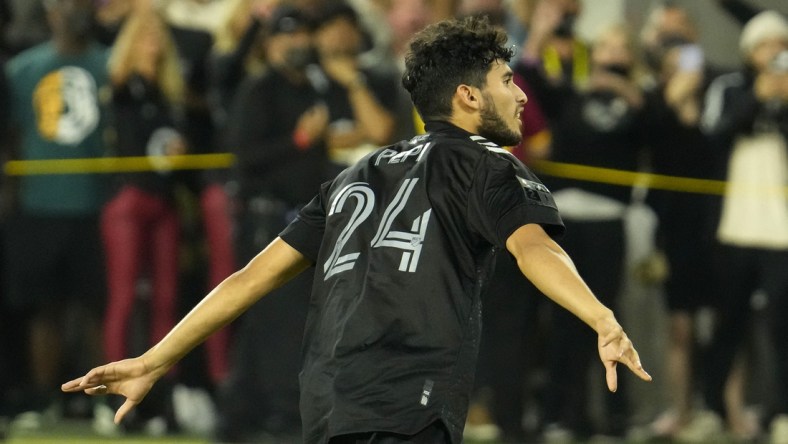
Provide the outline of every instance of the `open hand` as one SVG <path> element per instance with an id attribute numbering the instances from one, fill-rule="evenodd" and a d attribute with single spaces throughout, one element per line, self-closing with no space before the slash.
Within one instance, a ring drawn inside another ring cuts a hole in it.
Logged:
<path id="1" fill-rule="evenodd" d="M 606 370 L 606 380 L 608 388 L 611 392 L 617 391 L 617 363 L 624 363 L 632 372 L 645 381 L 651 381 L 652 377 L 645 371 L 641 363 L 639 356 L 632 343 L 623 330 L 621 326 L 614 322 L 599 332 L 598 341 L 599 356 Z"/>
<path id="2" fill-rule="evenodd" d="M 67 382 L 61 386 L 62 391 L 71 393 L 82 391 L 89 395 L 101 395 L 112 394 L 124 396 L 126 399 L 123 405 L 117 410 L 114 421 L 118 425 L 130 410 L 141 402 L 161 375 L 149 368 L 142 358 L 133 358 L 115 362 L 92 369 L 84 376 Z"/>

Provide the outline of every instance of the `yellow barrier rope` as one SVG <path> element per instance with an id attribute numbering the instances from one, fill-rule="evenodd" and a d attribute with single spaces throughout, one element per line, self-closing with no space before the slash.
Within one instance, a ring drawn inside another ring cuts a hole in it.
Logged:
<path id="1" fill-rule="evenodd" d="M 235 161 L 235 155 L 228 153 L 172 156 L 151 156 L 38 160 L 16 160 L 6 162 L 4 166 L 5 175 L 12 176 L 59 174 L 111 173 L 203 169 L 219 169 L 231 167 Z M 654 174 L 540 160 L 533 163 L 533 169 L 540 174 L 563 178 L 624 186 L 640 186 L 652 189 L 680 192 L 721 195 L 725 194 L 726 182 L 724 181 Z M 775 191 L 788 196 L 788 185 Z M 752 190 L 763 193 L 765 190 Z"/>
<path id="2" fill-rule="evenodd" d="M 624 186 L 640 186 L 652 189 L 681 192 L 724 195 L 726 182 L 717 180 L 690 178 L 629 171 L 597 167 L 540 160 L 533 163 L 534 171 L 550 176 Z"/>
<path id="3" fill-rule="evenodd" d="M 227 168 L 233 165 L 235 159 L 234 155 L 227 153 L 219 154 L 202 154 L 192 155 L 121 157 L 62 159 L 40 160 L 17 160 L 6 162 L 4 169 L 5 175 L 14 176 L 56 174 L 114 173 L 198 169 L 212 169 Z"/>

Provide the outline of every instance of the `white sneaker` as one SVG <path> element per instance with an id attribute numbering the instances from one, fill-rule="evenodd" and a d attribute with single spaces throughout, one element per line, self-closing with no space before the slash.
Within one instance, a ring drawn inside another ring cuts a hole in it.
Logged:
<path id="1" fill-rule="evenodd" d="M 562 425 L 553 423 L 546 426 L 542 434 L 543 442 L 547 444 L 570 444 L 575 442 L 574 435 L 571 430 L 564 428 Z"/>
<path id="2" fill-rule="evenodd" d="M 143 429 L 145 434 L 151 437 L 160 438 L 164 436 L 169 432 L 169 428 L 166 419 L 162 416 L 156 416 L 144 422 Z"/>
<path id="3" fill-rule="evenodd" d="M 728 418 L 729 429 L 732 436 L 736 441 L 745 442 L 752 442 L 756 440 L 761 433 L 760 420 L 757 411 L 749 407 L 745 407 L 737 416 Z"/>
<path id="4" fill-rule="evenodd" d="M 175 418 L 178 424 L 184 431 L 195 434 L 204 436 L 208 436 L 213 434 L 216 428 L 218 420 L 218 415 L 216 407 L 211 397 L 207 391 L 199 388 L 190 388 L 183 385 L 176 385 L 173 390 L 173 406 Z"/>
<path id="5" fill-rule="evenodd" d="M 120 426 L 116 425 L 114 422 L 115 411 L 105 403 L 101 402 L 96 402 L 93 407 L 93 413 L 92 428 L 95 433 L 99 435 L 108 437 L 113 436 L 118 436 L 122 434 L 122 430 Z"/>
<path id="6" fill-rule="evenodd" d="M 654 437 L 672 437 L 680 428 L 679 415 L 674 410 L 670 409 L 660 414 L 649 426 L 651 432 Z"/>
<path id="7" fill-rule="evenodd" d="M 37 431 L 43 429 L 48 428 L 61 420 L 62 416 L 62 408 L 59 403 L 54 403 L 40 411 L 26 411 L 15 416 L 10 425 L 10 429 L 27 432 Z"/>
<path id="8" fill-rule="evenodd" d="M 675 436 L 677 441 L 689 443 L 704 443 L 719 442 L 725 439 L 725 430 L 723 421 L 716 413 L 709 411 L 698 411 L 687 425 L 681 428 Z"/>
<path id="9" fill-rule="evenodd" d="M 42 429 L 44 425 L 44 414 L 37 411 L 26 411 L 28 412 L 23 412 L 15 416 L 11 424 L 10 428 L 16 431 L 30 432 Z"/>
<path id="10" fill-rule="evenodd" d="M 772 421 L 770 427 L 770 435 L 769 444 L 788 444 L 788 414 L 782 414 L 775 417 Z"/>

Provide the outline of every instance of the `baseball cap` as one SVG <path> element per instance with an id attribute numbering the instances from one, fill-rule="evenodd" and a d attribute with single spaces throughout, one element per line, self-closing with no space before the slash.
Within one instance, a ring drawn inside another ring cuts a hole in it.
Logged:
<path id="1" fill-rule="evenodd" d="M 358 14 L 355 9 L 343 0 L 328 0 L 319 10 L 317 15 L 315 25 L 317 29 L 329 22 L 338 18 L 343 18 L 349 20 L 354 26 L 359 26 L 359 19 Z"/>
<path id="2" fill-rule="evenodd" d="M 308 31 L 312 29 L 312 23 L 303 11 L 291 5 L 281 5 L 272 14 L 269 20 L 268 30 L 270 35 L 285 33 L 291 33 L 299 31 Z"/>
<path id="3" fill-rule="evenodd" d="M 740 37 L 740 50 L 745 54 L 750 54 L 760 42 L 766 39 L 776 37 L 788 40 L 788 21 L 779 13 L 772 10 L 768 10 L 760 13 L 745 24 Z"/>

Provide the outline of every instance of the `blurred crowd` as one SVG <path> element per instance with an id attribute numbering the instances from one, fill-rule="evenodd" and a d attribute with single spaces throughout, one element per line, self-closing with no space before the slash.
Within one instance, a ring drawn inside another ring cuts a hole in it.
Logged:
<path id="1" fill-rule="evenodd" d="M 0 211 L 0 417 L 12 418 L 14 427 L 37 429 L 64 418 L 90 419 L 97 433 L 112 436 L 135 430 L 158 435 L 183 431 L 209 436 L 219 442 L 299 442 L 298 375 L 311 276 L 307 272 L 263 300 L 185 359 L 123 425 L 111 423 L 117 400 L 59 394 L 60 383 L 100 363 L 140 353 L 159 340 L 203 295 L 269 244 L 325 181 L 375 148 L 423 133 L 423 124 L 399 82 L 409 37 L 424 26 L 451 17 L 484 15 L 507 31 L 517 52 L 510 64 L 529 101 L 523 113 L 523 143 L 509 149 L 537 172 L 555 197 L 568 231 L 560 241 L 595 294 L 620 312 L 662 390 L 649 392 L 625 376 L 617 393 L 605 393 L 593 350 L 594 332 L 541 297 L 507 256 L 500 257 L 488 297 L 476 389 L 465 431 L 469 438 L 499 442 L 572 442 L 600 435 L 619 439 L 713 442 L 723 439 L 788 443 L 788 95 L 788 10 L 769 10 L 751 0 L 703 0 L 739 23 L 738 67 L 715 66 L 706 55 L 697 18 L 679 2 L 651 1 L 643 24 L 605 23 L 586 40 L 575 29 L 592 2 L 576 0 L 5 0 L 0 3 L 0 150 L 2 161 L 74 159 L 80 171 L 29 171 L 1 176 Z M 168 156 L 233 153 L 234 166 L 210 165 L 201 169 L 175 169 Z M 94 173 L 91 158 L 130 157 L 118 171 Z M 621 180 L 620 171 L 653 173 L 639 181 Z M 137 158 L 151 158 L 142 168 L 132 167 Z"/>

